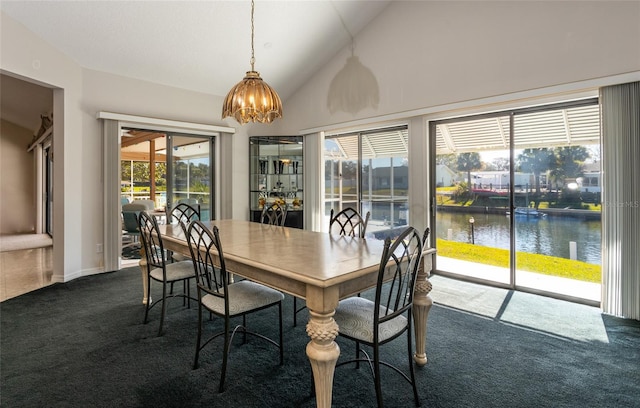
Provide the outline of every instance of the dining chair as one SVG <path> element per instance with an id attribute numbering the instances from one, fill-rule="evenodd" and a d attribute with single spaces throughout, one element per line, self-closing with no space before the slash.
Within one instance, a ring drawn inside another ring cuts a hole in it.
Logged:
<path id="1" fill-rule="evenodd" d="M 370 216 L 370 212 L 367 212 L 365 218 L 362 218 L 356 210 L 350 207 L 348 207 L 334 215 L 334 209 L 331 209 L 329 227 L 329 233 L 337 234 L 343 236 L 357 236 L 363 238 L 365 237 L 366 230 Z M 306 309 L 305 305 L 298 307 L 298 299 L 294 296 L 293 303 L 293 326 L 297 327 L 297 314 Z"/>
<path id="2" fill-rule="evenodd" d="M 355 362 L 358 369 L 360 362 L 367 362 L 372 370 L 378 408 L 383 406 L 380 366 L 390 367 L 412 385 L 415 405 L 420 406 L 412 357 L 412 312 L 414 288 L 419 265 L 422 258 L 422 239 L 416 229 L 408 227 L 393 241 L 386 237 L 378 271 L 374 300 L 356 296 L 340 301 L 336 309 L 334 319 L 339 328 L 339 336 L 354 341 L 356 346 L 356 354 L 354 359 L 338 363 L 336 367 Z M 389 362 L 381 360 L 380 347 L 405 334 L 407 341 L 407 357 L 409 368 L 409 375 Z M 362 348 L 363 344 L 373 349 L 373 359 Z M 366 356 L 361 358 L 361 353 Z"/>
<path id="3" fill-rule="evenodd" d="M 430 249 L 428 245 L 428 238 L 430 234 L 430 229 L 431 228 L 427 227 L 424 232 L 422 238 L 423 252 L 428 250 L 429 249 Z"/>
<path id="4" fill-rule="evenodd" d="M 187 204 L 197 210 L 198 214 L 202 213 L 201 212 L 201 206 L 197 198 L 184 198 L 177 201 L 177 204 Z"/>
<path id="5" fill-rule="evenodd" d="M 147 285 L 149 292 L 149 297 L 145 309 L 144 324 L 148 322 L 149 310 L 159 304 L 161 304 L 161 309 L 160 322 L 158 336 L 162 335 L 164 321 L 165 319 L 167 302 L 169 298 L 180 297 L 187 300 L 187 306 L 190 307 L 189 299 L 196 300 L 190 296 L 190 280 L 195 278 L 193 268 L 193 264 L 190 260 L 170 263 L 166 261 L 167 255 L 165 251 L 161 235 L 156 218 L 146 211 L 142 211 L 139 215 L 138 222 L 146 260 L 147 276 Z M 162 283 L 162 295 L 161 299 L 154 302 L 151 299 L 151 281 Z M 167 286 L 171 285 L 176 282 L 183 282 L 183 293 L 179 294 L 167 293 Z"/>
<path id="6" fill-rule="evenodd" d="M 122 205 L 122 210 L 123 232 L 124 230 L 123 238 L 128 237 L 130 238 L 130 242 L 122 246 L 124 250 L 125 247 L 139 246 L 139 242 L 140 232 L 138 224 L 138 217 L 141 212 L 146 210 L 146 205 L 129 203 Z"/>
<path id="7" fill-rule="evenodd" d="M 334 209 L 331 209 L 330 217 L 329 230 L 330 233 L 336 233 L 345 236 L 358 236 L 364 239 L 370 215 L 370 211 L 367 212 L 364 218 L 354 209 L 350 207 L 347 207 L 334 215 Z"/>
<path id="8" fill-rule="evenodd" d="M 155 207 L 155 201 L 147 199 L 136 199 L 131 202 L 131 204 L 138 204 L 143 205 L 145 206 L 147 211 L 153 211 Z"/>
<path id="9" fill-rule="evenodd" d="M 183 223 L 187 225 L 192 221 L 200 219 L 200 212 L 199 208 L 187 203 L 179 203 L 171 209 L 167 215 L 167 221 L 169 224 L 178 223 Z"/>
<path id="10" fill-rule="evenodd" d="M 229 356 L 234 335 L 238 330 L 242 331 L 244 342 L 247 334 L 258 337 L 275 346 L 279 349 L 279 364 L 283 365 L 283 353 L 282 304 L 284 296 L 281 292 L 249 280 L 242 280 L 231 283 L 230 274 L 226 268 L 224 255 L 217 226 L 213 226 L 213 231 L 200 221 L 195 221 L 190 224 L 186 235 L 192 259 L 192 275 L 194 269 L 197 282 L 198 310 L 198 330 L 195 357 L 193 368 L 197 368 L 199 356 L 202 349 L 217 337 L 224 336 L 224 342 L 219 392 L 223 392 Z M 275 306 L 278 308 L 279 320 L 279 343 L 264 335 L 247 330 L 246 315 Z M 203 327 L 202 315 L 204 310 L 214 315 L 224 319 L 224 329 L 202 343 Z M 231 328 L 231 319 L 242 316 L 242 324 Z"/>
<path id="11" fill-rule="evenodd" d="M 261 216 L 261 223 L 273 225 L 284 226 L 285 224 L 287 213 L 287 205 L 275 202 L 264 206 Z"/>
<path id="12" fill-rule="evenodd" d="M 199 204 L 197 207 L 187 203 L 180 202 L 167 213 L 167 223 L 172 224 L 176 223 L 185 227 L 185 230 L 193 220 L 200 220 L 200 209 Z M 176 253 L 171 253 L 171 259 L 174 261 L 181 261 L 189 259 L 184 255 Z"/>

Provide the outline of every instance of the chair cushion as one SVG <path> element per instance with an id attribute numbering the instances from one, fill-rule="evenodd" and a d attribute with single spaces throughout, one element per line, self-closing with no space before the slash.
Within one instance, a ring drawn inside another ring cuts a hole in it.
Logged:
<path id="1" fill-rule="evenodd" d="M 191 258 L 179 253 L 173 253 L 172 256 L 173 261 L 175 262 L 179 262 L 183 261 L 188 260 L 192 263 Z M 193 263 L 192 266 L 193 268 Z"/>
<path id="2" fill-rule="evenodd" d="M 169 282 L 174 281 L 178 281 L 190 278 L 195 278 L 195 273 L 193 263 L 190 259 L 189 261 L 184 261 L 166 264 L 167 280 Z M 161 268 L 156 268 L 150 271 L 151 278 L 159 281 L 163 281 L 163 274 Z"/>
<path id="3" fill-rule="evenodd" d="M 354 339 L 368 343 L 373 343 L 373 337 L 374 313 L 375 303 L 367 299 L 359 297 L 351 297 L 339 302 L 334 318 L 339 327 L 339 333 Z M 379 328 L 379 341 L 383 342 L 388 339 L 401 332 L 407 327 L 407 318 L 401 315 L 389 321 L 382 323 Z M 381 306 L 380 313 L 384 315 L 384 310 Z"/>
<path id="4" fill-rule="evenodd" d="M 230 316 L 237 315 L 282 301 L 285 297 L 281 292 L 251 281 L 245 280 L 228 285 L 229 303 L 229 312 Z M 215 313 L 220 315 L 224 315 L 224 298 L 208 294 L 202 298 L 202 303 L 206 308 Z"/>

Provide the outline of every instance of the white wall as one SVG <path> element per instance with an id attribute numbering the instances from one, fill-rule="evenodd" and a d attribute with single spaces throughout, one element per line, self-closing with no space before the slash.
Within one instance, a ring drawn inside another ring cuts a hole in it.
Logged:
<path id="1" fill-rule="evenodd" d="M 53 281 L 65 281 L 81 275 L 82 268 L 81 259 L 78 255 L 84 232 L 88 228 L 76 220 L 75 216 L 81 212 L 81 201 L 77 199 L 79 192 L 73 189 L 81 182 L 82 160 L 78 160 L 82 153 L 82 116 L 79 111 L 80 102 L 82 97 L 81 78 L 81 68 L 72 61 L 21 25 L 3 14 L 0 14 L 1 43 L 0 48 L 0 68 L 4 71 L 37 81 L 46 86 L 53 88 L 53 105 L 54 123 L 53 127 L 54 173 L 54 212 L 53 216 L 54 242 L 54 262 Z"/>
<path id="2" fill-rule="evenodd" d="M 511 1 L 397 1 L 392 3 L 355 38 L 355 55 L 377 78 L 380 90 L 380 101 L 377 109 L 369 108 L 354 115 L 341 112 L 330 114 L 326 99 L 331 80 L 344 65 L 350 51 L 347 47 L 319 72 L 301 89 L 284 103 L 284 120 L 276 122 L 275 132 L 294 133 L 300 130 L 318 127 L 337 128 L 342 123 L 394 114 L 413 115 L 413 111 L 480 99 L 606 77 L 640 70 L 640 2 L 588 1 Z"/>
<path id="3" fill-rule="evenodd" d="M 96 252 L 96 245 L 102 243 L 104 234 L 103 219 L 104 204 L 102 180 L 102 125 L 95 115 L 100 111 L 106 111 L 174 120 L 226 126 L 238 125 L 233 121 L 221 121 L 222 98 L 126 78 L 82 68 L 6 15 L 1 14 L 2 41 L 0 62 L 2 70 L 20 76 L 33 79 L 54 88 L 54 171 L 55 175 L 54 218 L 54 281 L 66 281 L 80 276 L 104 271 L 102 255 Z M 236 195 L 246 202 L 248 197 L 248 165 L 239 169 L 233 165 L 234 173 L 221 175 L 221 182 L 234 184 L 234 200 Z M 248 163 L 248 140 L 245 132 L 232 139 L 234 155 L 237 150 L 244 163 Z M 242 211 L 233 207 L 233 217 L 248 218 L 248 210 Z M 240 191 L 236 194 L 234 181 L 237 177 Z M 65 120 L 55 120 L 61 116 Z"/>
<path id="4" fill-rule="evenodd" d="M 26 129 L 5 120 L 0 120 L 0 197 L 2 197 L 0 204 L 0 234 L 33 233 L 36 226 L 35 175 L 35 162 L 34 157 L 35 151 L 27 152 L 27 144 L 33 134 L 32 130 Z"/>
<path id="5" fill-rule="evenodd" d="M 83 69 L 83 89 L 84 97 L 81 107 L 83 118 L 83 132 L 85 136 L 83 156 L 96 159 L 84 161 L 83 182 L 85 193 L 82 216 L 83 221 L 88 224 L 96 224 L 90 235 L 83 243 L 83 265 L 98 265 L 103 255 L 96 253 L 96 243 L 102 243 L 103 231 L 101 220 L 104 209 L 102 193 L 103 188 L 100 177 L 102 173 L 102 122 L 96 119 L 97 112 L 102 111 L 196 123 L 226 125 L 220 120 L 215 121 L 216 115 L 219 119 L 222 106 L 221 99 L 207 94 L 194 92 L 123 77 L 93 70 Z"/>

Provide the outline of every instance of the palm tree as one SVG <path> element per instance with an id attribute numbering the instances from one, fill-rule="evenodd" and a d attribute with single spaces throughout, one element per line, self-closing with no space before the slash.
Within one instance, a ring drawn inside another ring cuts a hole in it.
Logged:
<path id="1" fill-rule="evenodd" d="M 528 149 L 524 149 L 522 153 L 517 158 L 517 162 L 522 172 L 529 172 L 534 174 L 535 182 L 535 187 L 536 193 L 540 193 L 540 174 L 555 167 L 555 156 L 553 150 L 548 148 L 532 148 Z"/>
<path id="2" fill-rule="evenodd" d="M 471 171 L 480 169 L 482 168 L 482 164 L 479 153 L 475 152 L 465 152 L 467 153 L 462 153 L 457 156 L 457 169 L 460 171 L 467 171 L 468 188 L 471 193 L 472 190 L 471 175 Z"/>
<path id="3" fill-rule="evenodd" d="M 583 146 L 566 146 L 562 147 L 556 148 L 554 152 L 555 156 L 554 165 L 551 174 L 556 180 L 561 181 L 567 178 L 576 178 L 582 175 L 584 160 L 590 157 L 589 151 Z"/>

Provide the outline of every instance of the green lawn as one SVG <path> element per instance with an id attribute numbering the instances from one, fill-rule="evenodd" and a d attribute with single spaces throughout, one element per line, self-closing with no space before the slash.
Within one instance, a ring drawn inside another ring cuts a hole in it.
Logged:
<path id="1" fill-rule="evenodd" d="M 522 252 L 516 254 L 518 269 L 520 270 L 590 282 L 601 282 L 601 266 L 584 262 L 549 256 Z M 509 254 L 508 250 L 450 241 L 442 239 L 437 239 L 437 253 L 442 256 L 456 259 L 509 268 Z"/>

